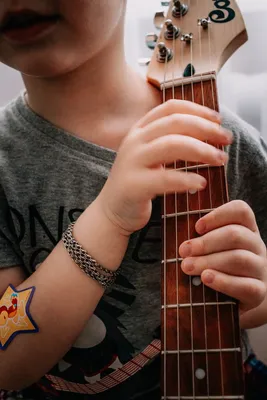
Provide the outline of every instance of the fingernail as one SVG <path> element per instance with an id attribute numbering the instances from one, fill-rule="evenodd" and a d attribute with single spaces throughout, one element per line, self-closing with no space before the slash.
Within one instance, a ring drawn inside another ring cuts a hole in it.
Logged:
<path id="1" fill-rule="evenodd" d="M 199 234 L 203 234 L 206 230 L 206 224 L 202 219 L 200 220 L 196 223 L 196 229 Z"/>
<path id="2" fill-rule="evenodd" d="M 203 272 L 202 276 L 202 280 L 204 284 L 212 284 L 214 280 L 214 274 L 210 272 L 205 272 L 207 271 Z"/>
<path id="3" fill-rule="evenodd" d="M 183 260 L 182 264 L 182 268 L 185 273 L 189 273 L 194 271 L 194 263 L 193 263 L 192 259 L 187 259 Z"/>
<path id="4" fill-rule="evenodd" d="M 222 119 L 220 114 L 218 112 L 214 111 L 213 110 L 212 115 L 216 122 L 221 123 Z"/>
<path id="5" fill-rule="evenodd" d="M 218 158 L 222 165 L 225 164 L 228 159 L 228 157 L 227 155 L 224 151 L 218 150 L 217 155 L 218 153 Z"/>
<path id="6" fill-rule="evenodd" d="M 180 254 L 183 258 L 187 257 L 191 255 L 191 247 L 192 247 L 190 242 L 186 242 L 182 244 L 180 250 Z"/>
<path id="7" fill-rule="evenodd" d="M 222 133 L 226 140 L 228 144 L 232 143 L 233 139 L 233 135 L 232 132 L 224 128 L 221 128 Z"/>
<path id="8" fill-rule="evenodd" d="M 200 188 L 200 189 L 203 188 L 201 189 L 205 189 L 207 185 L 207 181 L 204 177 L 203 179 L 200 179 L 200 184 L 199 182 Z"/>

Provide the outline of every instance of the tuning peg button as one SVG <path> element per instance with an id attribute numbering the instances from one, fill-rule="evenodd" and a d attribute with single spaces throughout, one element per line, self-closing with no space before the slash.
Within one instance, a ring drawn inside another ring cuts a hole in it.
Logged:
<path id="1" fill-rule="evenodd" d="M 165 33 L 165 39 L 170 40 L 177 39 L 179 37 L 180 33 L 180 29 L 179 29 L 173 24 L 172 20 L 169 19 L 165 21 L 166 30 Z"/>
<path id="2" fill-rule="evenodd" d="M 207 29 L 210 23 L 211 23 L 211 19 L 209 17 L 207 18 L 198 19 L 198 25 L 203 27 L 203 29 Z"/>
<path id="3" fill-rule="evenodd" d="M 174 6 L 172 10 L 172 13 L 173 17 L 178 18 L 185 16 L 187 14 L 189 7 L 187 4 L 185 4 L 178 0 L 174 0 Z"/>
<path id="4" fill-rule="evenodd" d="M 183 34 L 181 37 L 181 41 L 183 41 L 187 43 L 190 43 L 193 39 L 193 34 L 191 33 L 185 33 L 187 34 Z"/>
<path id="5" fill-rule="evenodd" d="M 168 7 L 170 5 L 170 1 L 161 1 L 161 6 L 166 7 Z"/>
<path id="6" fill-rule="evenodd" d="M 166 19 L 166 15 L 164 11 L 159 11 L 155 13 L 154 20 L 154 24 L 155 28 L 159 29 L 163 29 L 162 28 Z"/>
<path id="7" fill-rule="evenodd" d="M 143 58 L 139 58 L 138 60 L 138 64 L 141 66 L 148 66 L 150 64 L 151 58 L 149 57 L 145 57 Z"/>
<path id="8" fill-rule="evenodd" d="M 169 62 L 173 57 L 173 51 L 167 47 L 166 46 L 164 42 L 159 42 L 157 46 L 158 48 L 157 61 L 161 63 Z"/>
<path id="9" fill-rule="evenodd" d="M 154 33 L 150 33 L 146 35 L 146 44 L 149 49 L 153 50 L 155 49 L 158 38 L 158 36 Z"/>

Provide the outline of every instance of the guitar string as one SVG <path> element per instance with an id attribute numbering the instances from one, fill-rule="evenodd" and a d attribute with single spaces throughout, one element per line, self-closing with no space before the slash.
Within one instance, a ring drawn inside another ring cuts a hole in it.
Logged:
<path id="1" fill-rule="evenodd" d="M 233 344 L 235 349 L 237 348 L 236 339 L 236 330 L 234 312 L 234 307 L 232 303 L 231 306 L 231 318 L 232 326 Z M 235 367 L 236 375 L 236 380 L 238 383 L 238 388 L 241 389 L 240 386 L 240 378 L 238 372 L 240 368 L 239 364 L 238 366 L 237 352 L 234 353 L 235 357 L 235 363 L 236 369 Z M 221 177 L 223 173 L 226 184 L 225 191 L 226 189 L 226 201 L 228 201 L 229 197 L 228 186 L 227 181 L 226 168 L 225 165 L 222 169 L 221 167 Z M 231 21 L 232 27 L 232 37 L 235 37 L 235 26 L 233 22 L 234 21 Z M 237 303 L 235 307 L 238 307 Z M 222 183 L 223 181 L 223 176 L 222 178 Z"/>
<path id="2" fill-rule="evenodd" d="M 175 214 L 175 257 L 176 261 L 175 262 L 176 284 L 176 297 L 177 313 L 176 317 L 177 341 L 177 385 L 178 399 L 181 395 L 180 368 L 180 323 L 179 300 L 180 302 L 179 295 L 179 256 L 177 244 L 178 242 L 178 215 L 177 217 L 178 211 L 177 206 L 178 198 L 176 190 L 174 194 Z M 176 45 L 175 30 L 173 33 L 173 56 L 172 79 L 172 98 L 175 99 L 175 76 L 176 54 Z M 177 160 L 175 160 L 174 165 L 175 170 L 177 170 Z"/>
<path id="3" fill-rule="evenodd" d="M 226 172 L 226 168 L 227 167 L 223 166 L 219 168 L 220 170 L 221 191 L 222 197 L 222 203 L 224 204 L 228 201 L 229 197 L 227 179 Z M 236 342 L 235 330 L 236 332 L 235 326 L 235 322 L 233 304 L 230 305 L 231 311 L 232 335 L 233 342 L 233 346 L 236 350 L 237 347 Z M 237 357 L 237 353 L 235 351 L 234 353 L 235 361 L 236 369 L 235 367 L 236 376 L 236 380 L 239 382 L 240 379 L 237 372 L 239 370 Z M 214 109 L 216 108 L 215 102 L 215 98 L 213 86 L 212 84 L 213 105 Z M 235 37 L 235 32 L 234 25 L 232 22 L 232 37 Z M 226 192 L 226 200 L 224 195 Z M 222 183 L 225 182 L 225 185 Z"/>
<path id="4" fill-rule="evenodd" d="M 227 197 L 226 202 L 227 202 L 229 197 L 228 194 L 228 188 L 227 181 L 225 166 L 219 167 L 220 171 L 222 201 L 225 205 L 224 190 L 226 190 L 226 195 Z M 236 348 L 235 328 L 234 317 L 234 313 L 233 306 L 231 303 L 231 317 L 232 327 L 233 343 L 235 350 Z M 213 106 L 214 110 L 216 109 L 216 105 L 215 98 L 213 82 L 211 81 L 212 94 L 213 102 Z M 237 355 L 235 351 L 235 361 L 236 367 L 235 371 L 239 370 L 238 369 L 238 366 Z M 223 375 L 223 369 L 222 352 L 221 354 L 221 361 L 222 377 Z M 211 43 L 210 34 L 209 32 L 209 37 L 210 53 L 211 55 Z M 219 326 L 220 338 L 221 340 L 221 324 L 219 319 L 220 328 Z M 222 382 L 222 386 L 223 396 L 224 394 L 224 389 L 223 384 Z M 234 25 L 232 29 L 233 35 L 234 38 Z M 224 181 L 224 179 L 226 184 L 224 188 L 223 181 Z M 218 305 L 218 312 L 220 313 L 219 307 Z M 237 375 L 237 380 L 239 380 L 239 378 Z M 211 57 L 210 59 L 210 64 L 211 62 Z M 218 292 L 217 294 L 217 299 L 218 297 Z"/>
<path id="5" fill-rule="evenodd" d="M 206 371 L 207 393 L 208 397 L 210 397 L 209 378 L 208 350 L 207 335 L 207 326 L 206 303 L 206 292 L 205 285 L 202 283 L 203 289 L 204 316 L 205 341 L 206 353 Z M 219 340 L 219 349 L 222 350 L 221 339 L 220 312 L 218 303 L 219 299 L 216 291 L 217 313 L 217 317 Z M 208 184 L 210 203 L 210 209 L 213 209 L 212 193 L 211 188 L 211 177 L 210 168 L 208 165 Z M 224 397 L 223 378 L 222 352 L 220 350 L 220 361 L 221 377 L 222 393 Z M 202 59 L 202 37 L 201 33 L 202 29 L 200 25 L 199 32 L 199 41 L 200 55 L 200 59 Z M 201 72 L 201 85 L 202 101 L 202 105 L 205 105 L 204 95 L 203 80 L 203 75 Z M 208 26 L 209 34 L 208 32 L 209 40 L 209 53 L 210 65 L 211 63 L 211 49 L 210 30 Z M 215 102 L 213 88 L 213 82 L 211 78 L 211 84 L 213 103 L 213 108 L 215 111 Z M 199 5 L 198 0 L 197 1 L 197 5 Z M 201 217 L 200 213 L 198 217 Z M 210 70 L 211 73 L 211 67 Z M 199 207 L 200 210 L 200 204 Z"/>
<path id="6" fill-rule="evenodd" d="M 204 324 L 205 349 L 206 351 L 205 355 L 206 369 L 206 377 L 207 395 L 209 399 L 210 397 L 210 391 L 209 374 L 209 370 L 208 347 L 207 324 L 206 296 L 206 288 L 202 281 L 201 282 L 202 292 L 204 308 L 203 312 Z M 201 25 L 200 25 L 198 30 L 199 36 L 198 38 L 199 42 L 199 50 L 200 60 L 202 60 L 202 33 L 203 29 Z M 203 82 L 203 75 L 201 70 L 201 101 L 203 106 L 205 106 L 205 100 Z M 208 188 L 209 192 L 209 196 L 211 196 L 211 186 L 210 173 L 209 164 L 208 166 L 208 181 L 209 185 Z M 198 198 L 199 210 L 201 209 L 200 198 L 200 193 L 198 190 Z M 199 11 L 199 0 L 197 0 L 197 8 Z M 199 218 L 201 218 L 201 213 L 199 213 Z M 197 173 L 200 173 L 199 172 L 197 168 Z"/>
<path id="7" fill-rule="evenodd" d="M 167 318 L 167 257 L 166 234 L 167 234 L 166 225 L 167 220 L 166 217 L 167 214 L 166 209 L 166 191 L 163 196 L 164 218 L 163 228 L 164 248 L 163 247 L 164 255 L 164 289 L 163 293 L 164 297 L 164 322 L 163 349 L 164 349 L 163 353 L 164 367 L 163 365 L 164 381 L 163 396 L 165 400 L 167 399 L 167 341 L 167 336 L 166 332 Z M 168 55 L 166 54 L 164 66 L 164 71 L 163 94 L 163 103 L 167 102 L 166 101 L 166 77 L 167 73 Z M 166 169 L 166 164 L 164 164 L 162 168 Z"/>
<path id="8" fill-rule="evenodd" d="M 195 365 L 194 342 L 194 337 L 193 316 L 192 285 L 192 280 L 190 276 L 188 277 L 189 281 L 190 306 L 190 314 L 191 340 L 192 362 L 192 384 L 193 398 L 194 400 L 196 395 L 195 392 Z M 189 191 L 186 192 L 187 215 L 187 227 L 188 233 L 187 231 L 188 240 L 192 239 L 191 238 L 190 229 L 190 225 L 189 202 Z M 189 48 L 190 53 L 191 65 L 193 65 L 193 54 L 192 39 L 190 42 L 190 50 Z M 193 82 L 191 79 L 192 100 L 194 103 L 194 97 Z M 189 7 L 189 11 L 191 7 L 191 0 L 188 0 L 189 1 L 184 4 Z M 186 160 L 185 165 L 185 169 L 186 175 L 188 172 L 188 163 Z M 186 41 L 183 46 L 181 46 L 183 50 L 182 52 L 184 56 L 184 49 L 187 45 Z M 182 100 L 186 100 L 184 94 Z M 181 65 L 184 65 L 183 61 Z"/>
<path id="9" fill-rule="evenodd" d="M 224 383 L 223 357 L 222 352 L 222 348 L 221 327 L 221 319 L 220 314 L 219 299 L 219 295 L 217 291 L 216 291 L 217 313 L 218 338 L 219 340 L 220 359 L 221 381 L 221 389 L 223 398 L 225 396 Z M 212 61 L 211 56 L 212 52 L 211 43 L 211 38 L 212 24 L 210 24 L 210 26 L 208 30 L 209 54 L 210 68 L 210 72 L 212 72 Z M 212 77 L 210 81 L 212 97 L 213 105 L 213 110 L 216 111 L 216 105 L 214 89 L 214 83 Z M 223 167 L 218 167 L 220 172 L 221 190 L 222 201 L 224 205 L 224 195 L 221 172 Z M 212 208 L 212 203 L 211 206 Z"/>

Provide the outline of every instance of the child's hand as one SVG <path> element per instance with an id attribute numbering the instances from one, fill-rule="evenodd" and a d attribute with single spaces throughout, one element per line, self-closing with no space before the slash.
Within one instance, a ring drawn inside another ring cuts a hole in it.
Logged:
<path id="1" fill-rule="evenodd" d="M 122 233 L 128 235 L 145 226 L 150 218 L 152 206 L 151 200 L 159 194 L 175 192 L 185 192 L 191 189 L 200 190 L 204 189 L 207 181 L 201 176 L 195 173 L 179 172 L 162 168 L 162 164 L 169 164 L 178 159 L 188 161 L 207 163 L 216 166 L 221 165 L 227 161 L 227 154 L 204 142 L 208 141 L 213 144 L 228 145 L 232 140 L 232 134 L 221 127 L 218 114 L 206 108 L 190 102 L 171 100 L 149 112 L 131 131 L 124 140 L 119 150 L 109 178 L 97 200 L 101 206 L 109 220 L 117 226 Z"/>
<path id="2" fill-rule="evenodd" d="M 260 305 L 265 298 L 267 290 L 267 269 L 266 248 L 260 236 L 253 211 L 247 204 L 241 201 L 233 201 L 213 211 L 199 220 L 196 225 L 196 231 L 202 236 L 184 243 L 179 247 L 180 256 L 185 259 L 182 263 L 182 269 L 187 275 L 201 276 L 203 283 L 213 289 L 230 296 L 240 301 L 240 308 L 241 312 L 247 311 Z"/>

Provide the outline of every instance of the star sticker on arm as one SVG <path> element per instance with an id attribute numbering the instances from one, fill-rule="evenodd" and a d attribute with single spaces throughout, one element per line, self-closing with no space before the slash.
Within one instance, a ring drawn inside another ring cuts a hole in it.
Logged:
<path id="1" fill-rule="evenodd" d="M 18 334 L 25 333 L 34 333 L 39 331 L 38 327 L 32 318 L 29 309 L 30 305 L 35 289 L 35 287 L 25 289 L 18 291 L 10 284 L 0 301 L 0 350 L 5 350 L 8 346 Z"/>

